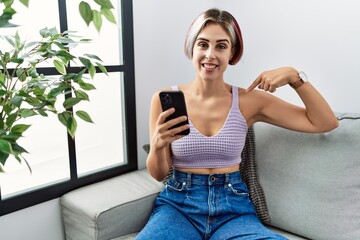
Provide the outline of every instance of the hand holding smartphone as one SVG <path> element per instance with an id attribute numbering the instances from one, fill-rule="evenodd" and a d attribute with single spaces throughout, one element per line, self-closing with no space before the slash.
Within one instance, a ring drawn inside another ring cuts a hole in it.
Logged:
<path id="1" fill-rule="evenodd" d="M 175 91 L 163 91 L 159 93 L 160 100 L 163 112 L 171 108 L 175 108 L 175 112 L 173 114 L 166 118 L 165 122 L 166 121 L 177 118 L 177 117 L 184 116 L 188 117 L 186 107 L 184 95 L 182 91 L 177 90 Z M 172 129 L 189 123 L 188 118 L 186 121 L 182 122 L 171 127 L 170 129 Z M 176 134 L 177 135 L 187 135 L 190 133 L 190 129 L 187 129 L 183 131 Z"/>

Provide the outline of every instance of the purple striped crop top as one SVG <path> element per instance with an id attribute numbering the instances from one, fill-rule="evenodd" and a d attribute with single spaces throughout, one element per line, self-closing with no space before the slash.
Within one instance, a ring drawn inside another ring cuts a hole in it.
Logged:
<path id="1" fill-rule="evenodd" d="M 229 112 L 226 120 L 222 128 L 216 135 L 208 137 L 200 133 L 192 124 L 189 118 L 190 130 L 190 134 L 171 143 L 172 157 L 172 163 L 174 167 L 187 168 L 217 168 L 234 166 L 241 163 L 241 153 L 245 144 L 246 135 L 248 130 L 246 122 L 238 107 L 238 88 L 232 85 L 232 106 Z M 172 87 L 175 91 L 178 87 Z"/>

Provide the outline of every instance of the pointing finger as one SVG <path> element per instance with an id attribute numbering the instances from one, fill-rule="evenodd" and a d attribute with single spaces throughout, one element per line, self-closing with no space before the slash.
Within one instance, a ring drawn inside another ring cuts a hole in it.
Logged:
<path id="1" fill-rule="evenodd" d="M 252 84 L 247 88 L 246 92 L 249 92 L 255 89 L 261 82 L 261 77 L 262 79 L 261 75 L 259 76 L 258 76 Z"/>

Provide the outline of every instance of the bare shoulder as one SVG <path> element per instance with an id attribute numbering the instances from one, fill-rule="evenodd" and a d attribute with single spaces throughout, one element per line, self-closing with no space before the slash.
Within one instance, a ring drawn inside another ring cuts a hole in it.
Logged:
<path id="1" fill-rule="evenodd" d="M 259 103 L 260 103 L 266 100 L 270 100 L 268 99 L 271 98 L 271 94 L 268 93 L 261 90 L 253 90 L 249 92 L 247 92 L 247 90 L 239 87 L 238 90 L 239 102 L 245 101 L 246 102 L 252 102 L 252 104 Z"/>
<path id="2" fill-rule="evenodd" d="M 243 88 L 238 88 L 238 96 L 239 106 L 240 110 L 246 121 L 248 125 L 249 126 L 250 126 L 254 123 L 259 120 L 259 115 L 266 104 L 272 101 L 272 95 L 263 91 L 259 90 L 253 90 L 249 92 L 245 91 L 247 90 Z"/>
<path id="3" fill-rule="evenodd" d="M 238 93 L 239 97 L 241 97 L 245 95 L 246 93 L 246 89 L 239 87 L 238 88 Z"/>
<path id="4" fill-rule="evenodd" d="M 170 87 L 165 87 L 167 88 L 162 88 L 157 90 L 157 91 L 154 92 L 154 95 L 158 95 L 160 92 L 165 91 L 169 91 L 174 90 Z"/>

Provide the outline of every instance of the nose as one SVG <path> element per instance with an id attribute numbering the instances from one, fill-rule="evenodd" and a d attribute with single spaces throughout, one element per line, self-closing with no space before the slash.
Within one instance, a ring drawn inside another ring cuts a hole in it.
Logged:
<path id="1" fill-rule="evenodd" d="M 214 58 L 214 54 L 212 48 L 208 48 L 205 54 L 205 58 L 208 60 L 213 60 Z"/>

